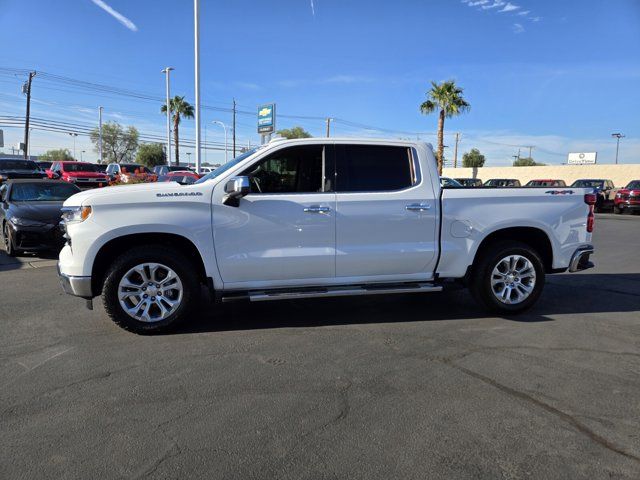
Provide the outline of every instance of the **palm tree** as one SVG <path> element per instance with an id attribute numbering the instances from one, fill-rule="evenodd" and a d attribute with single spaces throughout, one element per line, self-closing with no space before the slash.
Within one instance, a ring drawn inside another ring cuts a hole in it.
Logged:
<path id="1" fill-rule="evenodd" d="M 463 92 L 462 88 L 457 87 L 454 80 L 441 82 L 441 84 L 431 81 L 432 88 L 427 92 L 428 99 L 420 105 L 420 109 L 421 113 L 427 115 L 439 109 L 438 128 L 438 147 L 437 151 L 438 173 L 442 174 L 444 151 L 444 124 L 445 118 L 450 118 L 464 112 L 468 111 L 470 106 L 462 96 Z"/>
<path id="2" fill-rule="evenodd" d="M 173 115 L 173 125 L 175 149 L 175 166 L 179 165 L 179 125 L 182 118 L 194 118 L 194 110 L 193 106 L 184 100 L 184 96 L 176 96 L 170 100 L 170 109 Z M 161 113 L 166 113 L 167 109 L 166 102 L 161 108 Z"/>

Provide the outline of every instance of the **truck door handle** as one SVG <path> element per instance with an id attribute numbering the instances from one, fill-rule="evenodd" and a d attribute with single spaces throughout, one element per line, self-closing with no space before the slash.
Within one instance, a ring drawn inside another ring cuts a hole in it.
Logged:
<path id="1" fill-rule="evenodd" d="M 420 203 L 418 204 L 410 204 L 405 206 L 406 210 L 411 211 L 418 211 L 420 212 L 430 210 L 431 206 L 430 204 L 426 203 Z"/>
<path id="2" fill-rule="evenodd" d="M 305 207 L 303 211 L 306 213 L 327 213 L 331 211 L 330 207 L 314 205 L 309 207 Z"/>

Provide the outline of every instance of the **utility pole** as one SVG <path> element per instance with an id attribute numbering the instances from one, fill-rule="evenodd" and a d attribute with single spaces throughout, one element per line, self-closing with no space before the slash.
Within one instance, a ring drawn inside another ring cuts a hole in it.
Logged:
<path id="1" fill-rule="evenodd" d="M 615 164 L 619 164 L 618 163 L 619 143 L 621 138 L 625 138 L 625 135 L 620 133 L 612 133 L 611 136 L 615 138 L 617 138 L 616 153 L 615 160 Z"/>
<path id="2" fill-rule="evenodd" d="M 83 155 L 85 152 L 85 150 L 81 150 L 81 161 L 83 161 Z"/>
<path id="3" fill-rule="evenodd" d="M 234 97 L 233 102 L 233 120 L 232 124 L 233 142 L 233 158 L 237 157 L 236 156 L 236 102 Z"/>
<path id="4" fill-rule="evenodd" d="M 99 105 L 99 147 L 98 145 L 99 151 L 99 163 L 102 164 L 103 162 L 103 152 L 102 131 L 102 115 L 103 107 Z"/>
<path id="5" fill-rule="evenodd" d="M 26 93 L 27 98 L 26 111 L 25 123 L 24 144 L 24 158 L 26 159 L 28 156 L 29 130 L 30 112 L 31 86 L 33 77 L 36 76 L 36 71 L 31 71 L 33 72 L 29 72 L 29 77 L 24 87 L 23 85 L 23 93 Z"/>
<path id="6" fill-rule="evenodd" d="M 460 133 L 456 133 L 455 143 L 454 152 L 454 168 L 457 168 L 457 160 L 458 148 Z"/>
<path id="7" fill-rule="evenodd" d="M 195 167 L 196 173 L 200 174 L 201 170 L 201 109 L 200 86 L 200 47 L 199 24 L 199 0 L 194 0 L 194 59 L 195 69 L 194 73 L 195 81 L 195 139 L 196 146 L 195 153 Z"/>
<path id="8" fill-rule="evenodd" d="M 170 96 L 170 71 L 175 69 L 172 67 L 167 67 L 160 72 L 166 74 L 166 122 L 167 144 L 166 148 L 167 154 L 167 165 L 171 163 L 171 119 Z"/>
<path id="9" fill-rule="evenodd" d="M 327 138 L 330 137 L 330 126 L 332 119 L 333 118 L 327 117 L 326 120 L 326 136 Z"/>
<path id="10" fill-rule="evenodd" d="M 536 147 L 533 146 L 526 146 L 524 147 L 529 149 L 529 158 L 532 158 L 532 149 Z"/>

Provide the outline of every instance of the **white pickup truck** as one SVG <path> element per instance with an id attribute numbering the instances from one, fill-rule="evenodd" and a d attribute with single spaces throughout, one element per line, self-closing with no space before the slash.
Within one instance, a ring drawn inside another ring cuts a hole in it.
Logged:
<path id="1" fill-rule="evenodd" d="M 478 302 L 487 309 L 509 314 L 525 310 L 539 299 L 546 274 L 591 268 L 594 196 L 590 190 L 571 188 L 441 188 L 431 145 L 418 142 L 318 138 L 274 141 L 243 154 L 210 173 L 195 184 L 157 183 L 103 188 L 75 194 L 65 202 L 63 217 L 67 242 L 60 254 L 58 269 L 65 292 L 90 300 L 101 294 L 107 314 L 121 327 L 143 334 L 165 330 L 186 319 L 198 300 L 203 286 L 208 287 L 217 301 L 247 300 L 256 301 L 358 295 L 435 292 L 455 283 L 467 285 Z"/>

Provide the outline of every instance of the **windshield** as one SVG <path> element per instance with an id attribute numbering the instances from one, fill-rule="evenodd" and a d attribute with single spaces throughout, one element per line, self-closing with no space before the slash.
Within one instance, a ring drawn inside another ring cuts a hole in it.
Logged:
<path id="1" fill-rule="evenodd" d="M 493 179 L 488 181 L 483 185 L 487 186 L 494 187 L 503 187 L 514 186 L 516 185 L 516 181 L 511 179 Z"/>
<path id="2" fill-rule="evenodd" d="M 5 170 L 39 170 L 38 165 L 34 161 L 24 160 L 0 159 L 0 169 Z"/>
<path id="3" fill-rule="evenodd" d="M 245 159 L 252 155 L 256 152 L 263 147 L 257 147 L 252 149 L 251 149 L 235 158 L 227 163 L 223 164 L 222 165 L 206 175 L 196 182 L 197 184 L 202 183 L 215 178 L 221 174 L 232 168 Z"/>
<path id="4" fill-rule="evenodd" d="M 64 163 L 63 166 L 65 172 L 96 172 L 97 168 L 93 164 L 85 163 Z"/>
<path id="5" fill-rule="evenodd" d="M 11 200 L 16 202 L 43 201 L 64 201 L 72 195 L 79 192 L 79 188 L 72 184 L 60 182 L 61 183 L 17 183 L 12 186 L 11 193 Z"/>
<path id="6" fill-rule="evenodd" d="M 640 189 L 640 180 L 636 180 L 638 181 L 633 181 L 629 183 L 626 187 L 626 189 Z"/>
<path id="7" fill-rule="evenodd" d="M 600 180 L 577 180 L 570 186 L 577 188 L 600 188 L 602 189 L 604 185 L 604 181 Z"/>
<path id="8" fill-rule="evenodd" d="M 151 171 L 146 167 L 141 165 L 135 164 L 120 164 L 121 169 L 126 169 L 127 174 L 128 173 L 135 173 L 135 170 L 137 170 L 141 173 L 151 173 Z"/>
<path id="9" fill-rule="evenodd" d="M 442 187 L 448 187 L 459 188 L 463 186 L 457 181 L 453 179 L 445 177 L 441 177 L 441 183 Z"/>
<path id="10" fill-rule="evenodd" d="M 524 186 L 535 187 L 551 187 L 555 185 L 557 181 L 551 180 L 531 180 Z"/>

